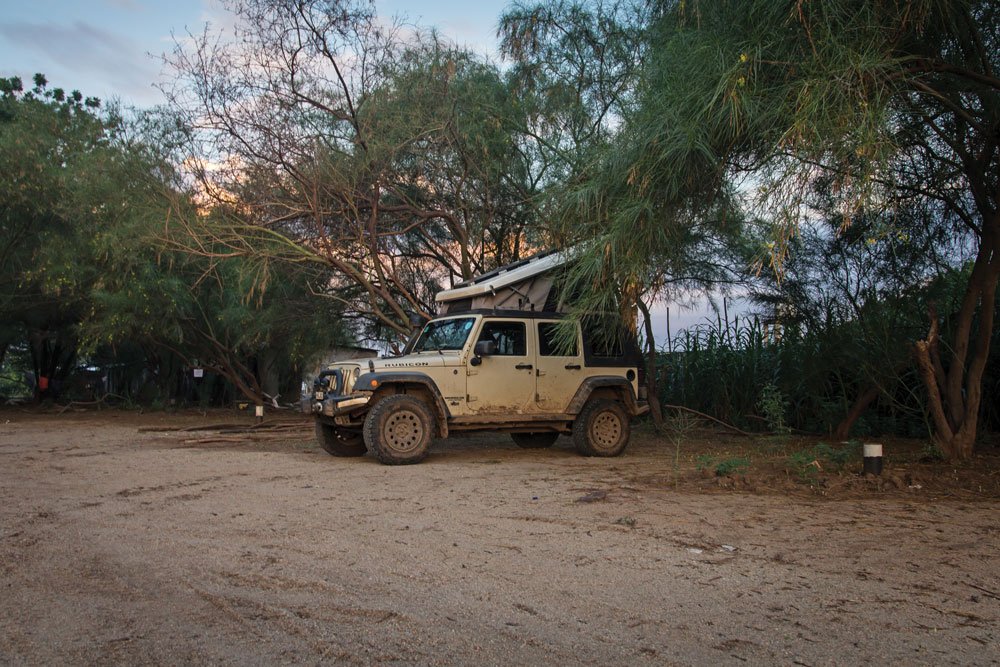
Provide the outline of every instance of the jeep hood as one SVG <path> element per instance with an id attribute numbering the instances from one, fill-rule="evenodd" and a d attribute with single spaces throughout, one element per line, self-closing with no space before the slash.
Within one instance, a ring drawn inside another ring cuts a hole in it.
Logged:
<path id="1" fill-rule="evenodd" d="M 459 364 L 461 359 L 461 351 L 444 351 L 440 352 L 434 351 L 406 355 L 399 357 L 360 359 L 345 360 L 331 364 L 330 368 L 339 368 L 360 367 L 361 373 L 386 371 L 384 372 L 403 370 L 418 370 L 422 368 L 441 367 Z"/>
<path id="2" fill-rule="evenodd" d="M 461 351 L 439 351 L 410 354 L 393 358 L 384 358 L 371 360 L 375 371 L 390 371 L 404 369 L 418 369 L 422 367 L 440 367 L 458 364 L 461 358 Z M 363 372 L 368 364 L 366 360 L 362 365 Z"/>

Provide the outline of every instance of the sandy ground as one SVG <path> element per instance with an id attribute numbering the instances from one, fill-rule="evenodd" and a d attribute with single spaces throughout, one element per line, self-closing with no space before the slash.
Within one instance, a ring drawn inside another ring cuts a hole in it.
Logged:
<path id="1" fill-rule="evenodd" d="M 839 500 L 740 493 L 678 492 L 660 482 L 673 466 L 668 444 L 643 436 L 618 460 L 585 459 L 574 454 L 566 437 L 551 450 L 520 451 L 504 436 L 478 436 L 439 443 L 424 464 L 389 468 L 370 459 L 334 459 L 315 447 L 307 429 L 264 440 L 206 443 L 181 433 L 139 433 L 136 428 L 180 419 L 106 412 L 82 415 L 0 415 L 0 664 L 385 664 L 389 665 L 878 664 L 1000 664 L 999 501 L 913 500 L 903 496 Z"/>

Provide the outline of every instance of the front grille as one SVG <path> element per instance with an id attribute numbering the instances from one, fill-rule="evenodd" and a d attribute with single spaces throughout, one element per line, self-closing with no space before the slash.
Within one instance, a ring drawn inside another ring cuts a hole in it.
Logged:
<path id="1" fill-rule="evenodd" d="M 319 398 L 320 393 L 327 395 L 329 394 L 336 395 L 343 393 L 344 377 L 344 372 L 340 369 L 331 369 L 321 372 L 314 382 L 314 392 L 318 400 L 323 400 Z"/>

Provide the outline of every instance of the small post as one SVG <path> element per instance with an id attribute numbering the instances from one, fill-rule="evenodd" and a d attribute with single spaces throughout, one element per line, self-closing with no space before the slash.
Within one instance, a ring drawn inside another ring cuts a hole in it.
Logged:
<path id="1" fill-rule="evenodd" d="M 263 421 L 264 411 L 264 407 L 261 403 L 255 406 L 255 414 L 257 423 L 261 423 Z"/>
<path id="2" fill-rule="evenodd" d="M 877 476 L 881 475 L 883 468 L 883 448 L 881 444 L 863 444 L 863 473 Z"/>

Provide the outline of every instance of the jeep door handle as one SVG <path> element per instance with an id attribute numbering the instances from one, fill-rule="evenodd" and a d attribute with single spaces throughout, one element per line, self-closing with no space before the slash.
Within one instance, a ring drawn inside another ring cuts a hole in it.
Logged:
<path id="1" fill-rule="evenodd" d="M 521 369 L 528 370 L 533 368 L 533 364 L 528 364 L 520 363 L 522 364 L 518 364 L 514 367 L 517 369 Z"/>
<path id="2" fill-rule="evenodd" d="M 565 369 L 570 370 L 580 370 L 581 366 L 578 364 L 567 364 L 566 366 L 565 364 Z"/>

